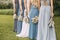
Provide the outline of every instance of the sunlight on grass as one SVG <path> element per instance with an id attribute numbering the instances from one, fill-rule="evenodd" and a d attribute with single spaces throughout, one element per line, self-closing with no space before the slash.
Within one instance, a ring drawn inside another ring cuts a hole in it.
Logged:
<path id="1" fill-rule="evenodd" d="M 60 40 L 60 15 L 59 17 L 55 17 L 54 22 L 55 20 L 55 25 L 57 37 L 57 40 Z"/>
<path id="2" fill-rule="evenodd" d="M 16 37 L 16 33 L 13 32 L 13 17 L 10 15 L 0 15 L 0 40 L 30 40 L 27 38 L 22 39 L 24 38 L 20 38 Z"/>

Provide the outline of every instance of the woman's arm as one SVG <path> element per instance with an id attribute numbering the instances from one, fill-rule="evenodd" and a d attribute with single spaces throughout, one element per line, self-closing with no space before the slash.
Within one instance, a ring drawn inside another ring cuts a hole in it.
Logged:
<path id="1" fill-rule="evenodd" d="M 19 0 L 19 2 L 20 12 L 24 11 L 22 9 L 22 0 Z M 21 12 L 20 14 L 22 14 Z"/>
<path id="2" fill-rule="evenodd" d="M 28 13 L 30 11 L 31 5 L 31 0 L 29 0 L 28 7 Z"/>
<path id="3" fill-rule="evenodd" d="M 27 8 L 27 0 L 24 0 L 24 7 Z"/>
<path id="4" fill-rule="evenodd" d="M 38 9 L 40 9 L 40 0 L 38 0 Z"/>
<path id="5" fill-rule="evenodd" d="M 53 0 L 51 0 L 51 17 L 53 17 L 54 16 L 53 11 Z"/>
<path id="6" fill-rule="evenodd" d="M 24 0 L 24 4 L 26 15 L 27 17 L 28 15 L 28 9 L 27 4 L 27 0 Z"/>
<path id="7" fill-rule="evenodd" d="M 27 11 L 26 16 L 27 16 L 30 10 L 31 4 L 31 0 L 30 0 L 26 3 L 29 3 L 25 5 L 27 5 L 27 9 L 26 7 Z M 26 0 L 26 1 L 27 1 L 28 0 Z"/>
<path id="8" fill-rule="evenodd" d="M 15 5 L 15 3 L 16 5 L 15 0 L 13 0 L 13 10 L 15 15 L 16 13 L 16 9 Z"/>

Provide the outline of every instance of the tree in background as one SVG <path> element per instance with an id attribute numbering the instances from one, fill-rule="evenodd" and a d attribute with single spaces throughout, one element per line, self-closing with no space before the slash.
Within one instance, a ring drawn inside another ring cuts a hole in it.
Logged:
<path id="1" fill-rule="evenodd" d="M 54 11 L 55 15 L 59 15 L 60 17 L 60 0 L 54 0 Z"/>
<path id="2" fill-rule="evenodd" d="M 13 7 L 12 0 L 0 0 L 0 9 L 12 9 Z M 60 0 L 54 0 L 54 11 L 55 15 L 59 15 L 60 17 Z"/>

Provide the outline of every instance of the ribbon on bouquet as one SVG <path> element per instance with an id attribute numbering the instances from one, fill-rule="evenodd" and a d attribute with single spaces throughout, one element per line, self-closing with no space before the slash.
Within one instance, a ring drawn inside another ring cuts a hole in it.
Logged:
<path id="1" fill-rule="evenodd" d="M 53 18 L 52 16 L 49 21 L 49 24 L 48 24 L 50 28 L 54 27 L 54 23 Z"/>

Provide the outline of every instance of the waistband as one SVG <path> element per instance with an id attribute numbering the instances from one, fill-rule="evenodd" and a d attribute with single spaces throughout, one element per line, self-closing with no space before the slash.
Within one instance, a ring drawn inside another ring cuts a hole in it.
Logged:
<path id="1" fill-rule="evenodd" d="M 43 6 L 51 6 L 49 5 L 40 5 Z"/>
<path id="2" fill-rule="evenodd" d="M 32 4 L 31 7 L 38 8 L 38 7 Z"/>

